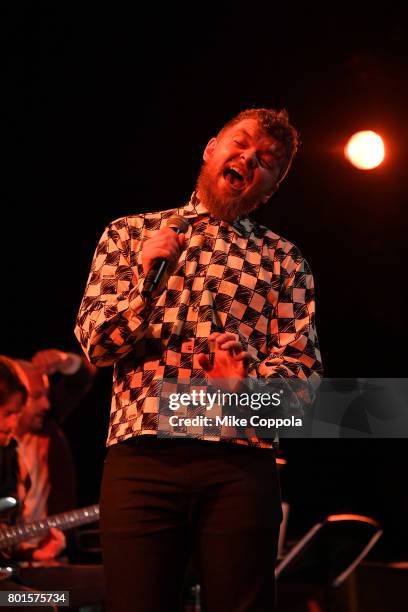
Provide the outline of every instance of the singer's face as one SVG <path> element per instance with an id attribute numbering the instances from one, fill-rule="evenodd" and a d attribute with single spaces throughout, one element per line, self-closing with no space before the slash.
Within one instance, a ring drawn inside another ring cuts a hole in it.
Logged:
<path id="1" fill-rule="evenodd" d="M 280 170 L 280 164 L 283 158 L 283 145 L 271 136 L 260 131 L 257 121 L 253 119 L 245 119 L 221 133 L 217 137 L 210 140 L 204 152 L 204 162 L 197 183 L 197 191 L 200 198 L 214 216 L 231 221 L 240 215 L 247 214 L 269 200 L 275 189 Z"/>

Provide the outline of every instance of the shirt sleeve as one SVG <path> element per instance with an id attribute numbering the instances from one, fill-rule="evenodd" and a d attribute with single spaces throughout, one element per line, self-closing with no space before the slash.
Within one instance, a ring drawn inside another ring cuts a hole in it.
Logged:
<path id="1" fill-rule="evenodd" d="M 142 215 L 137 221 L 139 227 L 135 226 L 132 236 L 125 218 L 112 223 L 105 230 L 96 250 L 86 288 L 76 322 L 75 334 L 89 360 L 100 367 L 112 365 L 133 349 L 134 344 L 142 338 L 147 330 L 151 313 L 156 300 L 144 301 L 141 295 L 143 280 L 143 276 L 140 259 L 141 242 L 140 238 L 143 225 Z"/>
<path id="2" fill-rule="evenodd" d="M 270 291 L 270 300 L 273 306 L 269 320 L 270 334 L 268 341 L 269 353 L 267 357 L 252 364 L 250 370 L 250 376 L 256 377 L 258 384 L 267 385 L 269 380 L 279 378 L 287 399 L 286 408 L 296 413 L 301 413 L 304 407 L 312 403 L 322 375 L 322 364 L 315 323 L 315 292 L 313 275 L 307 261 L 295 250 L 288 253 L 282 264 L 282 281 L 280 289 Z"/>

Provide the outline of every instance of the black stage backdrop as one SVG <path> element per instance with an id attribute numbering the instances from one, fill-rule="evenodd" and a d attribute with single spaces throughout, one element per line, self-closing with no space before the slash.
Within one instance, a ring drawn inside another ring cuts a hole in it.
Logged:
<path id="1" fill-rule="evenodd" d="M 371 6 L 367 11 L 330 8 L 330 15 L 314 9 L 278 10 L 275 3 L 252 3 L 250 9 L 229 3 L 213 9 L 203 4 L 187 9 L 155 6 L 145 13 L 116 8 L 58 6 L 39 3 L 17 7 L 11 1 L 4 6 L 1 21 L 4 111 L 2 115 L 4 158 L 2 166 L 1 257 L 2 353 L 28 358 L 39 348 L 57 347 L 66 350 L 79 350 L 72 329 L 96 244 L 107 222 L 129 213 L 170 208 L 186 201 L 193 190 L 205 143 L 230 116 L 249 106 L 286 107 L 304 143 L 289 176 L 268 207 L 257 213 L 260 221 L 297 244 L 312 266 L 317 286 L 317 320 L 326 376 L 406 377 L 407 334 L 402 296 L 406 278 L 405 248 L 407 231 L 406 195 L 408 79 L 407 13 L 395 3 L 385 13 Z M 402 528 L 408 509 L 406 486 L 406 440 L 347 440 L 283 441 L 282 450 L 289 463 L 283 474 L 284 495 L 292 504 L 290 533 L 299 535 L 327 512 L 348 510 L 369 513 L 386 524 L 385 554 L 395 557 L 408 551 Z M 80 502 L 86 504 L 97 500 L 109 411 L 111 368 L 101 370 L 93 390 L 66 426 L 78 465 Z M 373 172 L 356 171 L 345 161 L 341 150 L 347 137 L 357 129 L 375 129 L 384 135 L 390 151 L 385 165 Z"/>

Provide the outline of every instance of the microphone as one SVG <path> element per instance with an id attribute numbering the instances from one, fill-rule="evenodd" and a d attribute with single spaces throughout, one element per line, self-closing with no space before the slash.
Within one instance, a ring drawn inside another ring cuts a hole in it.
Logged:
<path id="1" fill-rule="evenodd" d="M 164 258 L 159 258 L 154 260 L 152 265 L 145 278 L 142 292 L 142 296 L 149 299 L 160 284 L 164 274 L 165 274 L 168 264 L 168 260 Z M 190 223 L 183 217 L 179 215 L 174 215 L 167 220 L 166 227 L 170 227 L 176 234 L 186 233 Z"/>

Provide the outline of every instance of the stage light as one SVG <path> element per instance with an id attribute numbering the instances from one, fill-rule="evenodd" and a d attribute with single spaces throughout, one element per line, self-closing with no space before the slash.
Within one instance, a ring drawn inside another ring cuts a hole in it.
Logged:
<path id="1" fill-rule="evenodd" d="M 355 133 L 349 140 L 344 150 L 345 157 L 357 168 L 363 170 L 370 170 L 376 168 L 382 163 L 385 154 L 383 141 L 381 137 L 373 131 L 367 130 Z"/>

